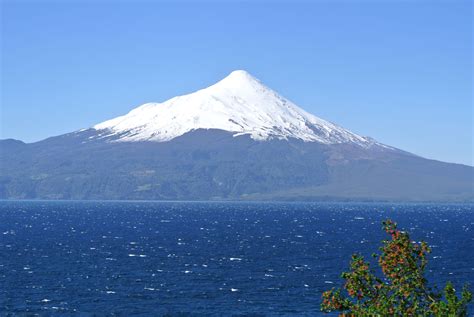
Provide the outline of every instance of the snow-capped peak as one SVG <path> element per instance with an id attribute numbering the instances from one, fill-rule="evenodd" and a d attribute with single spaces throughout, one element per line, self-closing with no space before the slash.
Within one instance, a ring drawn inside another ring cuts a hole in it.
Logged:
<path id="1" fill-rule="evenodd" d="M 313 141 L 328 144 L 352 142 L 364 146 L 375 143 L 372 139 L 359 136 L 343 128 L 308 113 L 266 86 L 247 72 L 243 70 L 236 70 L 220 81 L 209 87 L 187 95 L 178 96 L 161 103 L 148 103 L 134 109 L 127 114 L 95 125 L 92 129 L 101 130 L 102 137 L 115 136 L 117 141 L 169 141 L 190 131 L 200 129 L 218 129 L 233 132 L 234 136 L 249 135 L 256 140 L 265 140 L 273 138 L 283 139 L 294 138 L 309 142 Z"/>

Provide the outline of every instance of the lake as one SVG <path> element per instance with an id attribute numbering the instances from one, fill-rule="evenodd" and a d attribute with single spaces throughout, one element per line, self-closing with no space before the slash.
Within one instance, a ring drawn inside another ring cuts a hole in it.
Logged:
<path id="1" fill-rule="evenodd" d="M 386 235 L 381 228 L 381 221 L 390 217 L 416 241 L 425 240 L 432 248 L 428 269 L 428 278 L 440 286 L 450 279 L 459 290 L 465 281 L 474 286 L 474 204 L 441 205 L 431 204 L 329 203 L 155 202 L 1 201 L 0 209 L 0 315 L 21 313 L 56 314 L 80 313 L 84 316 L 95 314 L 195 316 L 224 315 L 247 316 L 319 316 L 320 297 L 323 291 L 343 284 L 339 274 L 348 268 L 351 254 L 358 252 L 370 258 Z"/>

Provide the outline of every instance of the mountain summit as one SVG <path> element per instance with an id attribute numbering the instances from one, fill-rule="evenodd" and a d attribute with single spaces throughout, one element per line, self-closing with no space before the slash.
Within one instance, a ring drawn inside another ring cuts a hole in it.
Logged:
<path id="1" fill-rule="evenodd" d="M 162 103 L 148 103 L 134 109 L 125 115 L 97 124 L 93 128 L 101 131 L 101 137 L 113 137 L 117 141 L 168 141 L 191 131 L 201 129 L 215 129 L 233 132 L 233 136 L 250 135 L 253 140 L 283 139 L 293 138 L 311 142 L 317 142 L 325 144 L 348 143 L 355 143 L 361 146 L 369 146 L 375 142 L 371 139 L 360 136 L 334 124 L 308 113 L 263 84 L 247 72 L 243 70 L 236 70 L 220 81 L 209 87 L 190 94 L 175 97 Z"/>

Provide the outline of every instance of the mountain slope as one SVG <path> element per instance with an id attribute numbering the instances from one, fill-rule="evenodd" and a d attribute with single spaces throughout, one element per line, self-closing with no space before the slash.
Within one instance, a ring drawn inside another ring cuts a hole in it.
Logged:
<path id="1" fill-rule="evenodd" d="M 201 129 L 187 133 L 168 142 L 118 142 L 86 141 L 93 131 L 88 131 L 62 136 L 23 146 L 11 151 L 0 151 L 0 197 L 14 199 L 122 199 L 197 200 L 366 200 L 409 201 L 473 201 L 473 185 L 474 169 L 467 166 L 438 162 L 390 151 L 367 151 L 354 144 L 330 145 L 293 139 L 283 140 L 256 141 L 247 136 L 233 137 L 232 133 L 220 130 L 205 130 Z"/>

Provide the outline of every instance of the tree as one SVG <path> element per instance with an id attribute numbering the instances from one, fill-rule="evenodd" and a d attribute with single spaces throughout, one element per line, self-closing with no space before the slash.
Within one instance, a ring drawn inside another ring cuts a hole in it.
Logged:
<path id="1" fill-rule="evenodd" d="M 342 273 L 342 277 L 345 281 L 344 288 L 349 296 L 344 296 L 341 289 L 332 289 L 323 293 L 321 307 L 322 312 L 329 312 L 338 311 L 342 313 L 338 316 L 467 316 L 467 305 L 472 299 L 472 294 L 465 285 L 459 299 L 452 284 L 448 282 L 445 287 L 444 294 L 434 292 L 428 286 L 424 275 L 424 271 L 427 264 L 427 255 L 431 252 L 426 242 L 416 243 L 411 240 L 408 233 L 398 230 L 396 223 L 389 220 L 383 222 L 383 228 L 390 236 L 390 240 L 384 240 L 379 255 L 374 255 L 383 273 L 383 278 L 378 278 L 370 268 L 369 263 L 360 255 L 354 254 L 352 258 L 349 271 Z"/>

